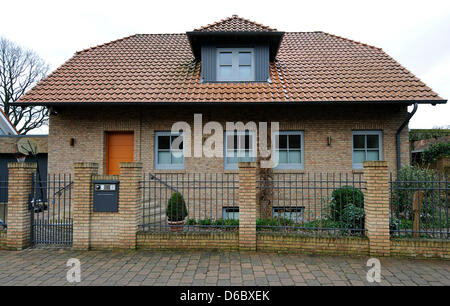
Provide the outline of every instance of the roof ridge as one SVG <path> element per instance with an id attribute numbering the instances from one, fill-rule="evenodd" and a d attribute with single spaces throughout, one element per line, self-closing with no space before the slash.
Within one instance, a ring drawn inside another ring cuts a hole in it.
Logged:
<path id="1" fill-rule="evenodd" d="M 104 43 L 96 45 L 95 46 L 80 50 L 75 52 L 75 55 L 78 54 L 86 52 L 94 49 L 108 45 L 131 38 L 142 34 L 133 34 L 131 35 L 130 35 L 117 39 Z"/>
<path id="2" fill-rule="evenodd" d="M 330 36 L 343 40 L 354 43 L 364 46 L 372 48 L 378 50 L 383 50 L 383 49 L 369 44 L 347 38 L 337 35 L 322 31 L 313 31 L 317 33 L 322 33 L 327 35 Z"/>
<path id="3" fill-rule="evenodd" d="M 272 28 L 270 27 L 254 21 L 241 17 L 239 17 L 239 16 L 235 14 L 230 17 L 225 18 L 210 24 L 208 24 L 199 28 L 194 29 L 194 31 L 201 31 L 215 26 L 220 24 L 234 19 L 238 19 L 245 22 L 258 26 L 270 31 L 274 31 L 278 30 L 276 28 Z"/>

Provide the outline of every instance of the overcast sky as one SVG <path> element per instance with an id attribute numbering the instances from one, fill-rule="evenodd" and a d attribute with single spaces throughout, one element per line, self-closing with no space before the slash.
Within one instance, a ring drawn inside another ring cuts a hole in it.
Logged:
<path id="1" fill-rule="evenodd" d="M 373 1 L 318 0 L 308 1 L 261 0 L 253 1 L 236 0 L 218 1 L 209 0 L 161 1 L 115 0 L 101 1 L 96 0 L 56 1 L 42 0 L 36 1 L 15 0 L 1 2 L 0 35 L 35 51 L 50 64 L 53 70 L 70 58 L 76 51 L 136 33 L 181 33 L 219 20 L 234 14 L 285 31 L 323 31 L 370 44 L 381 48 L 421 79 L 444 99 L 450 98 L 450 1 L 381 0 Z M 450 103 L 438 106 L 420 105 L 410 124 L 410 128 L 427 128 L 450 125 Z M 45 128 L 37 132 L 47 132 Z"/>

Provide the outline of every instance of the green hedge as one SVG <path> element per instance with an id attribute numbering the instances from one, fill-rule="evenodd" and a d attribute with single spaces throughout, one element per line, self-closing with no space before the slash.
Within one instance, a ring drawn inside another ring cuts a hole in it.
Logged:
<path id="1" fill-rule="evenodd" d="M 450 156 L 450 143 L 438 143 L 434 144 L 431 144 L 423 153 L 423 162 L 426 163 L 430 164 L 435 162 L 441 157 Z"/>

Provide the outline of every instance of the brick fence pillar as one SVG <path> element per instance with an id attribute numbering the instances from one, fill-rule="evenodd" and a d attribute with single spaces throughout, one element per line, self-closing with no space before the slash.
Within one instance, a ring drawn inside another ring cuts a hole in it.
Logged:
<path id="1" fill-rule="evenodd" d="M 363 163 L 364 169 L 364 179 L 367 185 L 367 190 L 365 196 L 365 201 L 364 205 L 365 209 L 365 226 L 367 231 L 367 235 L 369 239 L 370 254 L 380 256 L 390 256 L 390 230 L 389 226 L 390 210 L 390 202 L 389 173 L 387 163 L 386 161 L 367 161 Z"/>
<path id="2" fill-rule="evenodd" d="M 257 197 L 257 178 L 258 170 L 256 162 L 239 162 L 239 201 L 239 246 L 240 250 L 251 251 L 256 251 L 256 219 Z"/>
<path id="3" fill-rule="evenodd" d="M 31 223 L 30 224 L 31 213 L 29 207 L 29 194 L 31 193 L 32 185 L 32 175 L 38 164 L 25 162 L 23 163 L 13 162 L 8 164 L 9 171 L 8 186 L 8 201 L 7 222 L 8 226 L 7 233 L 7 248 L 13 250 L 21 250 L 30 245 L 30 241 Z"/>
<path id="4" fill-rule="evenodd" d="M 92 176 L 98 173 L 98 163 L 81 162 L 79 163 L 74 163 L 74 180 L 73 203 L 73 249 L 85 250 L 90 248 L 90 223 L 92 211 L 92 199 L 93 195 L 92 180 Z"/>
<path id="5" fill-rule="evenodd" d="M 142 162 L 120 162 L 120 175 L 119 198 L 119 211 L 121 218 L 120 226 L 119 243 L 119 248 L 127 248 L 136 249 L 136 237 L 139 225 L 142 220 L 142 211 L 140 181 L 142 178 Z"/>

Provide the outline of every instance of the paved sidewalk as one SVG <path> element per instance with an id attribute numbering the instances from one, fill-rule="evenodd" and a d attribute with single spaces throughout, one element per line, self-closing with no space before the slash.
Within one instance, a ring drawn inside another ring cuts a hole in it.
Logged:
<path id="1" fill-rule="evenodd" d="M 28 249 L 20 252 L 0 251 L 0 285 L 71 285 L 66 280 L 67 267 L 66 263 L 69 258 L 78 258 L 81 262 L 81 285 L 243 285 L 374 285 L 366 281 L 366 274 L 369 269 L 366 265 L 367 257 L 342 257 L 255 253 L 182 252 L 120 251 L 109 252 L 105 251 L 81 251 L 46 249 Z M 380 260 L 382 265 L 382 285 L 450 285 L 450 261 L 438 260 L 422 260 L 391 258 L 385 258 Z"/>

